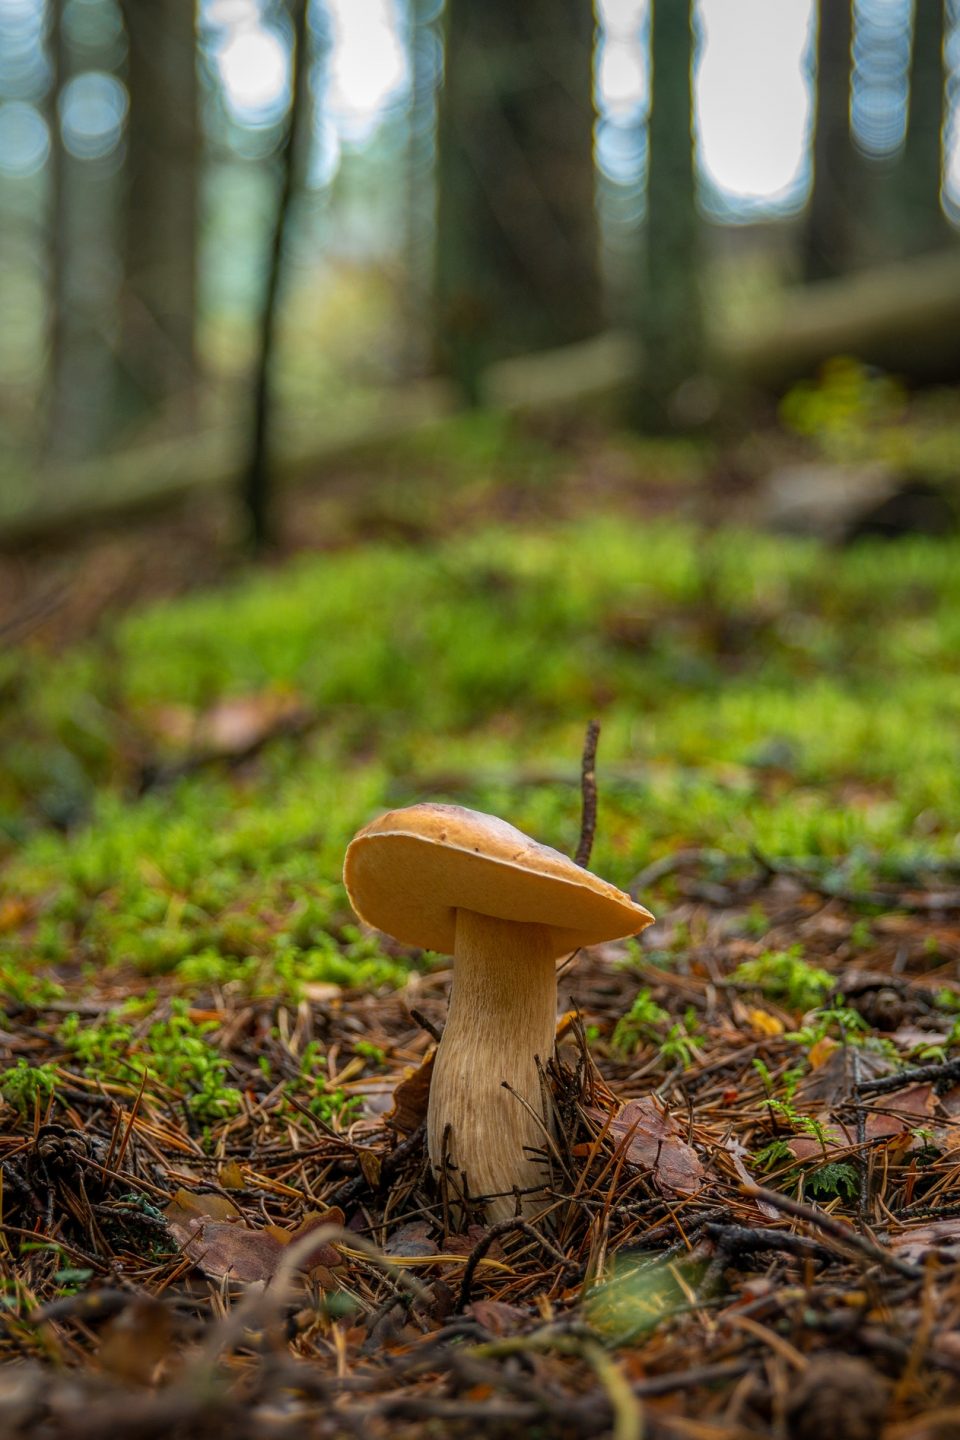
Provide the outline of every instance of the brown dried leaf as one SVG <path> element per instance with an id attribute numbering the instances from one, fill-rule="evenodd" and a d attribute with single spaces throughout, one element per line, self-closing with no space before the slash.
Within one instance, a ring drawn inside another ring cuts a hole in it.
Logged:
<path id="1" fill-rule="evenodd" d="M 198 1222 L 209 1220 L 228 1221 L 242 1218 L 239 1209 L 228 1197 L 212 1192 L 193 1192 L 181 1187 L 175 1193 L 172 1199 L 165 1208 L 164 1213 L 170 1228 L 176 1238 L 182 1243 L 192 1236 Z"/>
<path id="2" fill-rule="evenodd" d="M 172 1338 L 172 1319 L 168 1307 L 153 1299 L 145 1296 L 136 1299 L 105 1325 L 101 1333 L 99 1360 L 105 1370 L 125 1380 L 144 1385 L 152 1383 L 158 1366 L 169 1354 Z"/>
<path id="3" fill-rule="evenodd" d="M 527 1322 L 527 1315 L 523 1310 L 503 1302 L 486 1299 L 474 1301 L 468 1308 L 468 1312 L 487 1330 L 495 1336 L 504 1336 L 514 1333 Z"/>
<path id="4" fill-rule="evenodd" d="M 839 1046 L 825 1058 L 813 1074 L 807 1077 L 798 1089 L 798 1102 L 808 1108 L 816 1102 L 830 1108 L 851 1097 L 857 1083 L 892 1072 L 891 1062 L 885 1056 L 875 1055 L 862 1049 L 855 1051 L 850 1046 Z"/>
<path id="5" fill-rule="evenodd" d="M 465 1234 L 448 1236 L 444 1243 L 445 1253 L 467 1256 L 475 1249 L 477 1245 L 486 1236 L 487 1231 L 485 1227 L 474 1224 L 469 1226 Z M 495 1240 L 484 1250 L 487 1257 L 493 1259 L 504 1259 L 504 1253 L 499 1240 Z"/>
<path id="6" fill-rule="evenodd" d="M 890 1247 L 900 1258 L 910 1263 L 921 1263 L 927 1254 L 934 1252 L 942 1259 L 953 1261 L 960 1259 L 960 1218 L 951 1218 L 907 1230 L 890 1238 Z"/>
<path id="7" fill-rule="evenodd" d="M 239 1211 L 227 1197 L 209 1193 L 198 1194 L 180 1189 L 166 1208 L 165 1214 L 172 1233 L 182 1243 L 184 1251 L 208 1277 L 219 1280 L 226 1278 L 249 1283 L 269 1280 L 275 1272 L 283 1252 L 290 1243 L 326 1224 L 343 1224 L 343 1212 L 338 1209 L 308 1215 L 294 1231 L 287 1231 L 271 1224 L 255 1230 L 242 1223 Z M 323 1242 L 301 1263 L 304 1270 L 318 1265 L 330 1269 L 344 1262 L 338 1251 Z"/>
<path id="8" fill-rule="evenodd" d="M 389 1238 L 384 1251 L 389 1255 L 399 1257 L 431 1256 L 439 1253 L 439 1248 L 429 1234 L 430 1226 L 425 1221 L 415 1221 L 404 1225 Z"/>
<path id="9" fill-rule="evenodd" d="M 865 1127 L 867 1139 L 871 1140 L 896 1136 L 911 1130 L 934 1116 L 937 1101 L 932 1086 L 928 1084 L 921 1084 L 902 1090 L 875 1102 L 870 1108 L 866 1118 Z"/>
<path id="10" fill-rule="evenodd" d="M 407 1069 L 394 1092 L 393 1108 L 385 1118 L 387 1124 L 400 1133 L 406 1135 L 413 1134 L 426 1119 L 432 1073 L 436 1050 L 430 1052 L 418 1067 Z"/>
<path id="11" fill-rule="evenodd" d="M 624 1154 L 628 1163 L 651 1170 L 659 1187 L 672 1193 L 693 1194 L 703 1185 L 704 1168 L 695 1151 L 681 1136 L 679 1127 L 669 1113 L 659 1107 L 651 1096 L 644 1096 L 628 1102 L 610 1121 L 608 1133 Z M 589 1114 L 602 1125 L 607 1117 L 601 1111 L 592 1110 Z"/>
<path id="12" fill-rule="evenodd" d="M 247 1283 L 268 1281 L 273 1277 L 285 1247 L 270 1229 L 254 1230 L 240 1224 L 214 1221 L 200 1222 L 184 1246 L 185 1252 L 209 1278 L 216 1280 L 230 1279 Z"/>
<path id="13" fill-rule="evenodd" d="M 309 712 L 299 697 L 292 693 L 266 689 L 259 693 L 227 697 L 216 702 L 205 711 L 199 712 L 182 705 L 164 705 L 154 708 L 147 717 L 151 731 L 162 741 L 206 755 L 227 758 L 246 755 L 275 735 L 301 727 L 309 717 Z"/>

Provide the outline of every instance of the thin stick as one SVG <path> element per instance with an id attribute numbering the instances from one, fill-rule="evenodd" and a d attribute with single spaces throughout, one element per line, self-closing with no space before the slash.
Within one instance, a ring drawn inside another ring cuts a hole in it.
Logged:
<path id="1" fill-rule="evenodd" d="M 913 1280 L 922 1279 L 923 1271 L 919 1268 L 901 1260 L 853 1229 L 849 1224 L 813 1207 L 796 1201 L 782 1194 L 751 1183 L 742 1183 L 739 1187 L 740 1193 L 772 1207 L 784 1214 L 813 1225 L 842 1244 L 849 1246 L 873 1262 L 906 1278 Z"/>
<path id="2" fill-rule="evenodd" d="M 518 1217 L 499 1222 L 491 1226 L 481 1238 L 469 1255 L 463 1274 L 457 1310 L 462 1314 L 470 1300 L 472 1281 L 479 1262 L 499 1237 L 513 1231 L 520 1231 L 535 1241 L 550 1254 L 551 1258 L 564 1267 L 570 1263 L 563 1254 L 530 1223 Z"/>
<path id="3" fill-rule="evenodd" d="M 595 718 L 588 723 L 583 746 L 581 772 L 582 814 L 580 836 L 575 856 L 575 862 L 582 867 L 588 867 L 594 840 L 597 815 L 597 790 L 595 770 L 597 746 L 600 732 L 600 723 Z"/>

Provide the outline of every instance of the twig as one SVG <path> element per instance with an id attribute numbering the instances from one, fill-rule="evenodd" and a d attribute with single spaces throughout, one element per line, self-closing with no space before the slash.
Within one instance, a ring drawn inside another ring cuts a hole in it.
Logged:
<path id="1" fill-rule="evenodd" d="M 580 836 L 574 861 L 585 869 L 589 863 L 594 841 L 597 815 L 597 790 L 595 769 L 597 747 L 600 731 L 600 723 L 595 718 L 588 723 L 582 752 L 581 775 L 582 810 Z"/>
<path id="2" fill-rule="evenodd" d="M 739 1187 L 740 1193 L 761 1203 L 769 1205 L 782 1213 L 815 1226 L 836 1240 L 858 1251 L 868 1259 L 910 1280 L 920 1280 L 924 1274 L 922 1269 L 901 1260 L 866 1237 L 856 1232 L 847 1224 L 820 1210 L 792 1199 L 784 1195 L 749 1182 L 743 1182 Z"/>
<path id="3" fill-rule="evenodd" d="M 628 893 L 635 897 L 636 893 L 690 865 L 696 865 L 714 857 L 723 858 L 720 853 L 699 848 L 689 848 L 677 851 L 650 863 L 634 876 L 626 888 Z"/>
<path id="4" fill-rule="evenodd" d="M 908 1068 L 891 1075 L 864 1080 L 855 1087 L 859 1095 L 890 1093 L 914 1084 L 960 1079 L 960 1058 L 948 1061 Z"/>
<path id="5" fill-rule="evenodd" d="M 409 1011 L 411 1018 L 418 1026 L 429 1034 L 435 1043 L 439 1044 L 442 1038 L 443 1030 L 417 1008 L 411 1007 Z"/>
<path id="6" fill-rule="evenodd" d="M 643 1440 L 643 1413 L 638 1399 L 622 1371 L 609 1353 L 595 1337 L 547 1327 L 527 1335 L 507 1338 L 474 1347 L 467 1354 L 478 1359 L 505 1358 L 512 1355 L 555 1351 L 576 1355 L 589 1365 L 606 1392 L 613 1414 L 612 1440 Z"/>
<path id="7" fill-rule="evenodd" d="M 517 1217 L 505 1220 L 490 1226 L 470 1253 L 464 1270 L 458 1302 L 458 1311 L 463 1312 L 469 1302 L 472 1282 L 477 1266 L 495 1241 L 501 1236 L 514 1231 L 520 1231 L 538 1243 L 550 1255 L 552 1259 L 564 1268 L 570 1263 L 564 1255 L 531 1224 L 522 1218 Z"/>

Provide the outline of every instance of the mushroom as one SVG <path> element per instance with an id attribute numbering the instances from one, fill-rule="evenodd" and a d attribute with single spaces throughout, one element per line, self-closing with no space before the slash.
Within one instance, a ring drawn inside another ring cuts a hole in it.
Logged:
<path id="1" fill-rule="evenodd" d="M 344 881 L 355 911 L 365 922 L 405 943 L 454 955 L 453 982 L 448 1017 L 432 1075 L 427 1123 L 429 1156 L 435 1169 L 460 1172 L 474 1197 L 487 1196 L 486 1217 L 493 1222 L 515 1215 L 515 1191 L 523 1192 L 523 1209 L 529 1213 L 545 1176 L 537 1154 L 546 1148 L 538 1062 L 553 1056 L 557 1009 L 556 960 L 580 947 L 632 935 L 653 921 L 650 913 L 620 890 L 498 818 L 456 806 L 426 803 L 384 813 L 357 833 L 345 854 Z"/>

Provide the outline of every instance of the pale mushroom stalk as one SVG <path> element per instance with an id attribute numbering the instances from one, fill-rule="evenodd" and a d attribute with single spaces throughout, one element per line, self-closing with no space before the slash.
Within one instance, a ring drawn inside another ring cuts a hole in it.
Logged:
<path id="1" fill-rule="evenodd" d="M 428 1117 L 428 1146 L 432 1164 L 438 1173 L 444 1161 L 456 1192 L 464 1175 L 471 1196 L 494 1195 L 484 1209 L 492 1222 L 513 1217 L 517 1208 L 512 1189 L 534 1191 L 546 1178 L 541 1154 L 547 1145 L 542 1095 L 536 1061 L 546 1064 L 553 1052 L 556 1022 L 556 948 L 548 926 L 504 920 L 459 908 L 456 917 L 453 984 L 448 1016 L 432 1077 Z M 528 1194 L 522 1200 L 522 1210 L 539 1209 Z"/>

